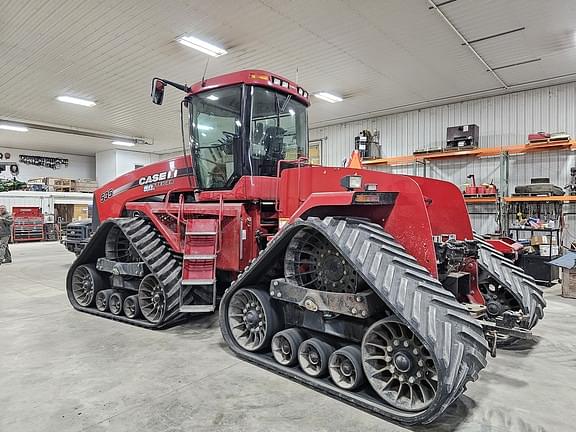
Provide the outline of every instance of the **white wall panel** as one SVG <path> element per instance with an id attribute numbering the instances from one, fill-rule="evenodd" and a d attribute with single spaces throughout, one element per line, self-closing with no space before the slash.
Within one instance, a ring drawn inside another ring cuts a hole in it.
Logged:
<path id="1" fill-rule="evenodd" d="M 95 179 L 95 157 L 91 156 L 87 156 L 48 152 L 32 150 L 26 150 L 4 147 L 0 147 L 1 154 L 10 153 L 11 158 L 6 161 L 3 157 L 2 162 L 13 162 L 18 164 L 20 173 L 18 179 L 22 181 L 26 181 L 32 178 L 49 177 L 53 177 L 73 179 Z M 69 165 L 56 169 L 49 168 L 21 163 L 19 161 L 19 155 L 31 155 L 44 157 L 65 158 L 69 160 Z M 0 178 L 11 178 L 7 169 L 6 171 L 0 174 Z"/>

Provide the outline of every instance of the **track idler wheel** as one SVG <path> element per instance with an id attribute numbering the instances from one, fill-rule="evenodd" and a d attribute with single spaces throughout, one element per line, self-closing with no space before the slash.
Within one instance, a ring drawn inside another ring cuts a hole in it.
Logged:
<path id="1" fill-rule="evenodd" d="M 138 297 L 138 301 L 140 310 L 145 319 L 154 324 L 157 324 L 163 321 L 167 307 L 167 301 L 165 293 L 157 278 L 154 275 L 150 274 L 143 278 L 139 286 Z"/>
<path id="2" fill-rule="evenodd" d="M 103 280 L 101 276 L 97 271 L 93 265 L 82 265 L 75 268 L 72 278 L 72 294 L 75 300 L 80 306 L 87 307 L 92 306 L 96 296 L 96 294 L 103 286 Z"/>
<path id="3" fill-rule="evenodd" d="M 372 387 L 382 399 L 395 408 L 415 412 L 424 410 L 435 400 L 439 385 L 439 381 L 436 364 L 431 354 L 416 335 L 406 326 L 393 318 L 385 318 L 373 324 L 365 334 L 362 343 L 362 355 L 363 367 L 368 381 Z"/>
<path id="4" fill-rule="evenodd" d="M 356 346 L 350 345 L 333 352 L 329 359 L 329 372 L 332 379 L 338 387 L 348 390 L 354 390 L 358 388 L 365 382 L 365 378 L 362 366 L 361 349 Z"/>
<path id="5" fill-rule="evenodd" d="M 119 315 L 122 313 L 123 307 L 123 303 L 126 296 L 125 294 L 117 291 L 112 294 L 111 295 L 109 299 L 109 308 L 111 313 L 115 315 Z"/>
<path id="6" fill-rule="evenodd" d="M 298 360 L 298 349 L 305 337 L 301 330 L 294 328 L 290 328 L 277 333 L 272 339 L 271 345 L 274 358 L 279 364 L 286 366 L 292 366 L 296 364 Z"/>
<path id="7" fill-rule="evenodd" d="M 265 348 L 269 348 L 271 340 L 280 327 L 280 320 L 277 312 L 270 302 L 269 296 L 267 292 L 254 288 L 243 288 L 235 292 L 230 300 L 227 315 L 227 320 L 226 324 L 233 338 L 244 350 L 252 352 L 260 351 Z"/>
<path id="8" fill-rule="evenodd" d="M 96 307 L 99 311 L 103 312 L 107 310 L 109 306 L 109 301 L 110 297 L 114 292 L 114 290 L 110 289 L 106 289 L 108 290 L 103 290 L 99 291 L 96 295 Z"/>
<path id="9" fill-rule="evenodd" d="M 303 342 L 300 346 L 298 352 L 298 361 L 303 371 L 307 374 L 313 377 L 325 377 L 328 373 L 329 359 L 334 351 L 334 347 L 327 343 L 317 338 L 312 338 Z"/>
<path id="10" fill-rule="evenodd" d="M 125 298 L 123 304 L 123 311 L 125 316 L 132 319 L 140 317 L 140 307 L 138 301 L 138 295 L 133 295 Z"/>

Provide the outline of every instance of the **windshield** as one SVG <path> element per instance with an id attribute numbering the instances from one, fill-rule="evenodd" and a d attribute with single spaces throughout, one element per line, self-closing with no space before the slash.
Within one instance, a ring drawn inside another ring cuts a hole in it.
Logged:
<path id="1" fill-rule="evenodd" d="M 198 189 L 231 189 L 240 176 L 277 176 L 278 160 L 294 160 L 307 155 L 308 146 L 306 106 L 288 95 L 263 87 L 237 85 L 201 92 L 189 98 L 190 120 L 190 136 Z"/>
<path id="2" fill-rule="evenodd" d="M 191 98 L 191 137 L 195 161 L 198 186 L 202 189 L 226 189 L 234 180 L 234 149 L 240 144 L 241 111 L 242 91 L 241 87 L 233 86 L 202 93 Z"/>
<path id="3" fill-rule="evenodd" d="M 303 156 L 307 156 L 307 124 L 306 107 L 301 103 L 295 100 L 289 95 L 281 94 L 276 91 L 261 87 L 250 87 L 251 95 L 251 113 L 249 163 L 250 170 L 254 175 L 269 176 L 275 176 L 277 171 L 277 161 L 282 160 L 295 160 Z"/>

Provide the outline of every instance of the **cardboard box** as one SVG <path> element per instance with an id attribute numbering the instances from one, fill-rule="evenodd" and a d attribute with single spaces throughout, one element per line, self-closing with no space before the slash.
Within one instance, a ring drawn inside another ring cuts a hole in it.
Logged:
<path id="1" fill-rule="evenodd" d="M 572 298 L 576 299 L 576 269 L 568 269 L 564 268 L 562 272 L 562 297 Z"/>
<path id="2" fill-rule="evenodd" d="M 549 262 L 550 265 L 556 266 L 562 268 L 562 296 L 569 298 L 576 298 L 576 251 L 567 251 L 564 255 Z"/>
<path id="3" fill-rule="evenodd" d="M 534 246 L 538 246 L 544 244 L 549 244 L 550 242 L 548 236 L 544 235 L 535 235 L 531 237 L 531 245 Z"/>
<path id="4" fill-rule="evenodd" d="M 555 257 L 555 256 L 559 255 L 559 248 L 557 245 L 541 244 L 540 246 L 539 244 L 539 249 L 540 255 L 545 257 L 547 256 L 551 256 Z"/>

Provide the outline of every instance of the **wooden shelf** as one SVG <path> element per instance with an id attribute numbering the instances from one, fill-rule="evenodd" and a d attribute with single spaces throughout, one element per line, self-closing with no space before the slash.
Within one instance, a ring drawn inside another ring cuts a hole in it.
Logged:
<path id="1" fill-rule="evenodd" d="M 479 204 L 486 203 L 496 203 L 498 198 L 494 197 L 470 197 L 466 198 L 466 196 L 464 199 L 466 203 L 474 204 L 475 203 Z"/>
<path id="2" fill-rule="evenodd" d="M 423 154 L 391 157 L 385 158 L 366 160 L 361 161 L 363 165 L 404 165 L 413 163 L 417 161 L 421 161 L 437 159 L 444 159 L 458 157 L 490 157 L 497 156 L 505 152 L 509 154 L 520 154 L 532 152 L 537 152 L 553 150 L 576 150 L 576 141 L 572 140 L 570 141 L 562 141 L 544 144 L 525 144 L 499 147 L 489 148 L 480 148 L 471 150 L 455 151 L 451 151 Z"/>

